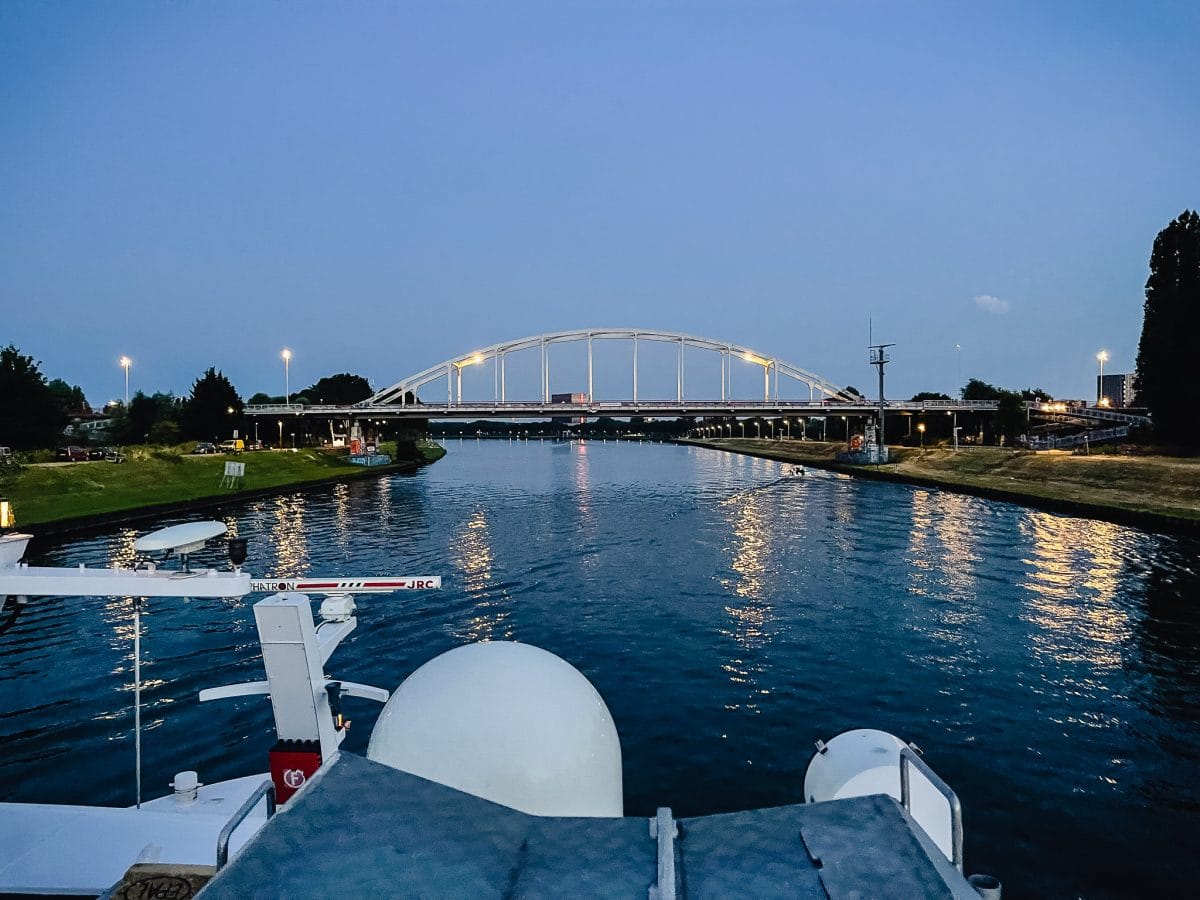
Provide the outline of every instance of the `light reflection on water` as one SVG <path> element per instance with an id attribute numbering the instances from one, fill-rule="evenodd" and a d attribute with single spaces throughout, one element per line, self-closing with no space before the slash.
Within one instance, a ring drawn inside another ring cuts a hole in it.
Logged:
<path id="1" fill-rule="evenodd" d="M 607 701 L 622 737 L 628 813 L 648 814 L 661 804 L 688 815 L 797 801 L 812 741 L 849 727 L 880 726 L 917 742 L 961 796 L 966 812 L 968 869 L 997 872 L 1017 895 L 1103 895 L 1165 892 L 1200 872 L 1176 838 L 1191 832 L 1200 813 L 1200 624 L 1196 542 L 919 488 L 857 481 L 816 471 L 792 480 L 773 462 L 671 446 L 483 441 L 451 444 L 449 457 L 417 475 L 335 486 L 225 509 L 221 519 L 251 542 L 247 568 L 258 575 L 442 574 L 446 588 L 437 594 L 361 599 L 361 625 L 330 663 L 332 674 L 389 688 L 435 654 L 470 640 L 519 638 L 557 653 L 585 672 Z M 130 803 L 132 616 L 129 600 L 65 599 L 33 602 L 17 629 L 0 639 L 0 798 Z M 269 706 L 254 697 L 203 708 L 195 702 L 199 688 L 262 677 L 249 600 L 150 601 L 143 617 L 147 712 L 153 734 L 146 742 L 147 790 L 187 766 L 209 781 L 260 771 L 270 738 Z M 117 529 L 36 552 L 53 565 L 132 563 L 134 531 Z M 377 707 L 361 704 L 346 748 L 363 751 Z M 87 758 L 87 778 L 72 766 Z"/>
<path id="2" fill-rule="evenodd" d="M 305 528 L 305 511 L 306 503 L 304 494 L 282 495 L 271 502 L 275 515 L 275 521 L 269 533 L 276 566 L 270 574 L 285 578 L 299 577 L 308 573 L 309 537 Z"/>
<path id="3" fill-rule="evenodd" d="M 1032 649 L 1035 654 L 1046 654 L 1065 662 L 1082 662 L 1096 668 L 1110 668 L 1122 665 L 1122 648 L 1129 640 L 1132 632 L 1128 612 L 1115 602 L 1124 563 L 1116 545 L 1124 529 L 1110 523 L 1068 518 L 1032 511 L 1027 513 L 1020 524 L 1022 533 L 1030 539 L 1031 557 L 1023 560 L 1030 570 L 1022 586 L 1030 593 L 1028 617 L 1039 627 L 1033 632 Z"/>

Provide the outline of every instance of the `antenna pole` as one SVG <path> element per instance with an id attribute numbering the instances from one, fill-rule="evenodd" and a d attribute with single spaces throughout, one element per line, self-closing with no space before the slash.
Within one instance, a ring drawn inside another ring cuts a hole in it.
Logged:
<path id="1" fill-rule="evenodd" d="M 878 461 L 882 463 L 885 459 L 886 448 L 885 439 L 885 411 L 886 407 L 884 393 L 884 367 L 890 360 L 886 350 L 895 344 L 873 344 L 868 347 L 870 354 L 870 363 L 878 368 L 879 380 L 879 404 L 877 432 L 877 443 Z"/>
<path id="2" fill-rule="evenodd" d="M 142 598 L 137 596 L 134 600 L 134 623 L 135 709 L 135 750 L 136 808 L 140 809 L 142 780 L 141 721 L 140 707 L 141 703 L 140 656 L 140 617 Z"/>

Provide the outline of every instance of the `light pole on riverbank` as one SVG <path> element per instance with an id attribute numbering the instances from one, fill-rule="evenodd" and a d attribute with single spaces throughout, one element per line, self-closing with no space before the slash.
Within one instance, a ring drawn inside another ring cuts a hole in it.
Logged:
<path id="1" fill-rule="evenodd" d="M 1102 349 L 1096 355 L 1099 365 L 1099 377 L 1097 387 L 1097 405 L 1101 404 L 1103 397 L 1103 375 L 1104 363 L 1110 358 L 1107 350 Z"/>
<path id="2" fill-rule="evenodd" d="M 289 365 L 292 354 L 289 348 L 284 348 L 280 354 L 284 362 L 285 372 L 285 397 L 284 395 L 285 405 L 290 406 L 290 393 L 289 370 Z M 282 445 L 282 435 L 281 437 L 281 447 Z"/>
<path id="3" fill-rule="evenodd" d="M 279 434 L 279 449 L 282 450 L 283 448 L 282 438 L 283 436 L 283 420 L 278 420 Z"/>
<path id="4" fill-rule="evenodd" d="M 119 360 L 119 365 L 124 368 L 125 382 L 125 397 L 124 404 L 126 409 L 128 409 L 129 401 L 129 370 L 132 364 L 132 360 L 126 356 L 122 356 Z"/>

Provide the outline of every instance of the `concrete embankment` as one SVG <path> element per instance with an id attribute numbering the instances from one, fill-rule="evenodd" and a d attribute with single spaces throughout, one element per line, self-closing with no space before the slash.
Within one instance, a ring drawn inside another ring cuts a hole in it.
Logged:
<path id="1" fill-rule="evenodd" d="M 931 449 L 891 448 L 895 462 L 881 466 L 842 465 L 834 457 L 841 444 L 737 438 L 682 442 L 754 456 L 828 469 L 857 477 L 903 483 L 958 492 L 1157 531 L 1200 534 L 1200 459 L 1159 456 L 1134 456 L 1111 454 L 1074 455 L 1066 451 L 1033 452 L 995 448 Z"/>

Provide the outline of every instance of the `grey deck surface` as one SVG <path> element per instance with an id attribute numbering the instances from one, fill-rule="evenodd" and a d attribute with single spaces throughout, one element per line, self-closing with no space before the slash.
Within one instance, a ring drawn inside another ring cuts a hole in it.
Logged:
<path id="1" fill-rule="evenodd" d="M 620 897 L 644 900 L 657 879 L 657 846 L 646 819 L 543 818 L 527 815 L 344 752 L 297 797 L 287 804 L 203 891 L 202 898 L 407 897 Z M 820 804 L 800 805 L 680 820 L 676 851 L 677 897 L 978 897 L 952 866 L 909 829 L 904 811 L 890 798 L 877 796 Z"/>

